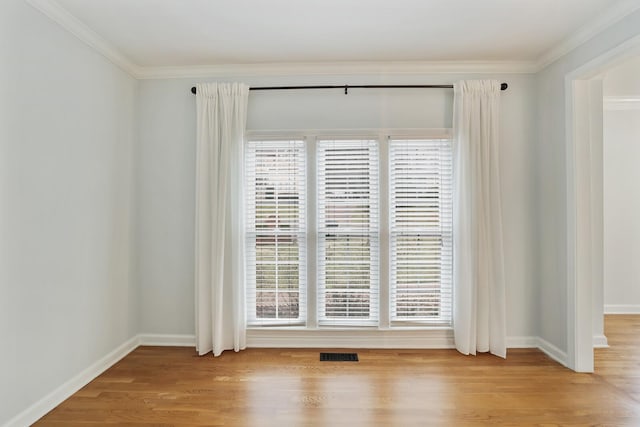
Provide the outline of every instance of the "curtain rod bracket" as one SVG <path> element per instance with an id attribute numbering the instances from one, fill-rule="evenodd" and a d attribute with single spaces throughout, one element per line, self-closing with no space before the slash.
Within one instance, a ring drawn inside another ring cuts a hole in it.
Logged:
<path id="1" fill-rule="evenodd" d="M 348 95 L 348 85 L 345 85 L 344 90 L 344 94 L 347 95 Z"/>

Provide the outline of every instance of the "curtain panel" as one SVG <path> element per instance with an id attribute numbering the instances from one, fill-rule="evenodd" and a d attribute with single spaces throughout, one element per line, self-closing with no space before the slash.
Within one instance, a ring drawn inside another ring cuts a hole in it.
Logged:
<path id="1" fill-rule="evenodd" d="M 196 85 L 197 125 L 196 173 L 195 264 L 196 350 L 200 356 L 211 352 L 217 357 L 225 350 L 238 351 L 246 347 L 246 329 L 244 275 L 243 150 L 249 86 L 238 83 L 211 83 Z"/>
<path id="2" fill-rule="evenodd" d="M 505 292 L 499 161 L 499 146 L 500 82 L 491 80 L 463 81 L 455 85 L 454 114 L 454 283 L 454 337 L 457 350 L 464 354 L 475 354 L 479 352 L 488 352 L 504 358 L 506 354 Z"/>

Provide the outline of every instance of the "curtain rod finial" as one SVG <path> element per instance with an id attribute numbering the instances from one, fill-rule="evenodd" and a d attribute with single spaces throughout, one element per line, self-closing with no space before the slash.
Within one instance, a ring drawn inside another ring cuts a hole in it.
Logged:
<path id="1" fill-rule="evenodd" d="M 192 94 L 196 94 L 197 90 L 195 86 L 191 88 L 191 92 Z"/>
<path id="2" fill-rule="evenodd" d="M 501 83 L 501 90 L 503 91 L 507 90 L 508 86 L 508 84 L 506 83 Z"/>

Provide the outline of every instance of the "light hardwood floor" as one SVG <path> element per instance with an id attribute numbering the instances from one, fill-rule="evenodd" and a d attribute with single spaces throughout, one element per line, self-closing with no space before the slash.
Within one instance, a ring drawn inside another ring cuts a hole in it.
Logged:
<path id="1" fill-rule="evenodd" d="M 571 425 L 640 426 L 640 316 L 606 316 L 606 333 L 612 348 L 596 350 L 596 374 L 578 374 L 560 366 L 539 351 L 526 349 L 510 350 L 507 361 L 487 355 L 466 358 L 451 350 L 357 350 L 361 362 L 319 362 L 318 350 L 251 349 L 238 353 L 224 353 L 221 358 L 199 357 L 189 348 L 140 347 L 41 419 L 37 426 L 117 425 L 122 426 L 342 426 L 518 426 L 537 425 L 544 426 Z"/>

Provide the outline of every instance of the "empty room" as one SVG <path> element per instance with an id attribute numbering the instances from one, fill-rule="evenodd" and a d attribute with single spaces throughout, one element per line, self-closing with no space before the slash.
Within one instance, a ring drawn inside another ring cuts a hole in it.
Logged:
<path id="1" fill-rule="evenodd" d="M 640 111 L 640 0 L 308 0 L 1 0 L 0 13 L 0 426 L 481 426 L 580 425 L 640 426 L 640 249 L 637 116 Z"/>

